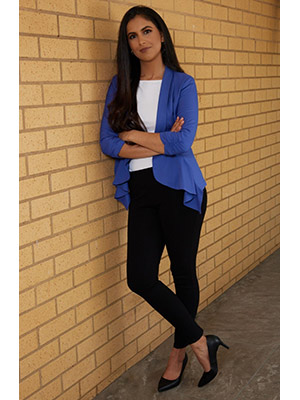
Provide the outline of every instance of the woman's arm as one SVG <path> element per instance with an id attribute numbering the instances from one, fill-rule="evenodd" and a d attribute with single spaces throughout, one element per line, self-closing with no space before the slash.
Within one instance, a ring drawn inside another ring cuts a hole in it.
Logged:
<path id="1" fill-rule="evenodd" d="M 152 150 L 136 144 L 134 145 L 128 145 L 126 142 L 121 149 L 118 155 L 119 157 L 124 158 L 136 159 L 138 158 L 151 157 L 160 154 L 162 154 Z"/>

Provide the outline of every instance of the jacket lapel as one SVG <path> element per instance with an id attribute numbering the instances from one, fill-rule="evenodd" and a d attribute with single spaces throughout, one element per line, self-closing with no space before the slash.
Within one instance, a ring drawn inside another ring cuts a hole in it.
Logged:
<path id="1" fill-rule="evenodd" d="M 165 69 L 163 77 L 162 82 L 159 98 L 158 106 L 155 132 L 159 132 L 164 131 L 166 130 L 167 122 L 167 105 L 169 98 L 170 88 L 172 80 L 173 72 L 173 71 L 166 66 L 165 65 Z"/>

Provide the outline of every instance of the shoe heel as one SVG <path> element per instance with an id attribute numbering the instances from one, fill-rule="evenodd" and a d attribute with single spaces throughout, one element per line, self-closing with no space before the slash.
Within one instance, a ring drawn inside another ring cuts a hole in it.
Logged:
<path id="1" fill-rule="evenodd" d="M 220 345 L 221 345 L 227 349 L 229 349 L 229 345 L 228 347 L 224 342 L 220 341 Z"/>

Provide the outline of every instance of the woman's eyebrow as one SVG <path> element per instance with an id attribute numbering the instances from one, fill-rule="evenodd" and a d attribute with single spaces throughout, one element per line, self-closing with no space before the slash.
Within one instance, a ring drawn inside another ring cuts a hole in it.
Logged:
<path id="1" fill-rule="evenodd" d="M 141 31 L 145 30 L 147 28 L 153 28 L 150 26 L 146 26 L 142 28 Z M 134 32 L 131 32 L 127 33 L 127 35 L 134 34 L 136 33 Z"/>

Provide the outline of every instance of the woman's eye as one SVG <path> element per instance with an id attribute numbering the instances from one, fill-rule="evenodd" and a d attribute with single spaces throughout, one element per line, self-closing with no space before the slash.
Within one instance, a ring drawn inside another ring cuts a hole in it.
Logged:
<path id="1" fill-rule="evenodd" d="M 151 31 L 152 30 L 148 29 L 143 32 L 146 34 L 147 34 L 151 32 Z"/>
<path id="2" fill-rule="evenodd" d="M 136 36 L 133 34 L 129 36 L 129 38 L 130 40 L 134 38 Z"/>

